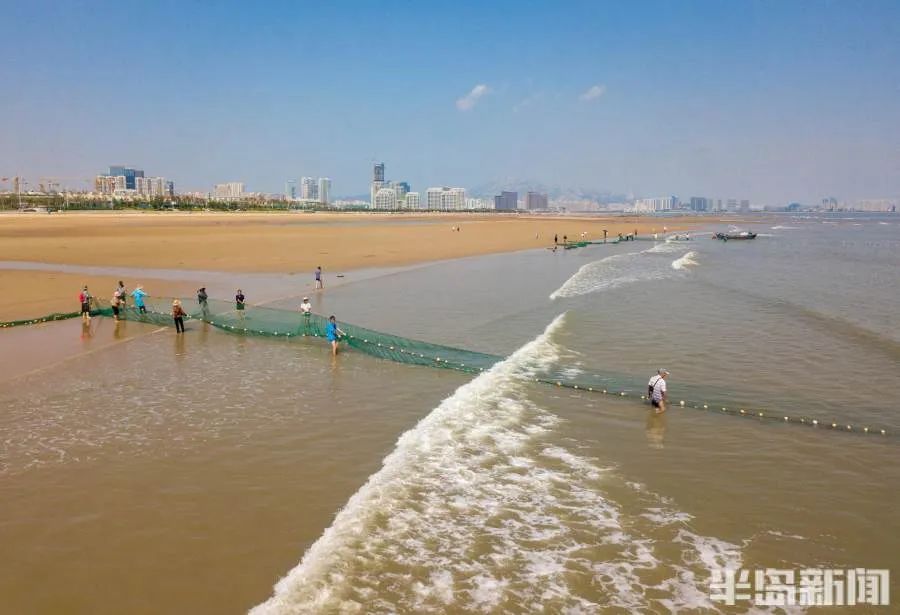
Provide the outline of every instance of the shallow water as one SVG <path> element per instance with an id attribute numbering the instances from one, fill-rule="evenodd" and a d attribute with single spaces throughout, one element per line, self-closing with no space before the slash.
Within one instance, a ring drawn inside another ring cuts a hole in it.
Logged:
<path id="1" fill-rule="evenodd" d="M 891 216 L 848 219 L 790 218 L 753 229 L 770 235 L 751 242 L 635 243 L 473 258 L 400 271 L 330 290 L 316 298 L 316 310 L 373 329 L 512 357 L 474 379 L 464 373 L 395 364 L 348 352 L 333 361 L 321 343 L 240 337 L 195 324 L 183 338 L 136 323 L 123 323 L 128 342 L 114 343 L 112 327 L 96 318 L 95 352 L 0 385 L 0 497 L 15 504 L 0 511 L 0 540 L 9 555 L 0 564 L 0 591 L 14 612 L 239 612 L 259 604 L 259 612 L 588 612 L 708 607 L 709 566 L 891 568 L 899 564 L 897 439 L 767 422 L 677 407 L 656 418 L 640 402 L 532 383 L 528 376 L 551 366 L 577 375 L 616 374 L 632 379 L 636 393 L 660 365 L 671 369 L 670 396 L 740 404 L 900 432 L 894 392 L 898 386 L 900 228 Z M 36 335 L 82 340 L 80 322 L 48 323 Z M 295 308 L 294 298 L 274 304 Z"/>

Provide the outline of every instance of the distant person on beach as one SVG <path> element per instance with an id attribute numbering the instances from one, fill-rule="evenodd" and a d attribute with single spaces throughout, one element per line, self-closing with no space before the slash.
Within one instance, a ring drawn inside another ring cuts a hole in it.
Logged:
<path id="1" fill-rule="evenodd" d="M 172 306 L 172 314 L 176 329 L 176 333 L 184 333 L 184 318 L 186 314 L 179 299 L 174 299 Z"/>
<path id="2" fill-rule="evenodd" d="M 338 344 L 341 336 L 345 335 L 343 331 L 337 326 L 335 316 L 331 315 L 326 326 L 326 338 L 331 344 L 333 356 L 336 356 L 338 349 Z"/>
<path id="3" fill-rule="evenodd" d="M 241 289 L 238 289 L 235 298 L 235 309 L 239 312 L 242 319 L 244 318 L 245 302 L 245 297 Z"/>
<path id="4" fill-rule="evenodd" d="M 315 288 L 318 290 L 323 289 L 322 272 L 322 266 L 317 266 L 315 273 Z"/>
<path id="5" fill-rule="evenodd" d="M 208 301 L 208 295 L 206 291 L 205 287 L 201 287 L 197 292 L 198 305 L 200 306 L 203 318 L 207 318 L 209 314 Z"/>
<path id="6" fill-rule="evenodd" d="M 557 245 L 558 243 L 558 235 L 555 234 L 554 237 L 554 245 Z"/>
<path id="7" fill-rule="evenodd" d="M 666 379 L 669 373 L 665 368 L 658 371 L 658 377 L 653 381 L 652 390 L 650 396 L 651 404 L 655 409 L 656 413 L 660 414 L 666 411 L 667 397 L 667 388 Z"/>
<path id="8" fill-rule="evenodd" d="M 81 305 L 81 316 L 84 321 L 89 322 L 91 317 L 90 313 L 91 309 L 91 304 L 93 299 L 88 290 L 88 286 L 85 285 L 79 296 L 79 301 Z"/>
<path id="9" fill-rule="evenodd" d="M 141 314 L 146 314 L 145 298 L 147 294 L 139 284 L 131 294 L 134 300 L 134 304 L 135 306 Z"/>
<path id="10" fill-rule="evenodd" d="M 127 295 L 127 291 L 121 279 L 118 283 L 117 291 L 118 291 L 120 298 L 120 308 L 125 308 L 126 306 Z"/>
<path id="11" fill-rule="evenodd" d="M 563 244 L 567 244 L 567 235 L 564 235 L 563 238 Z"/>

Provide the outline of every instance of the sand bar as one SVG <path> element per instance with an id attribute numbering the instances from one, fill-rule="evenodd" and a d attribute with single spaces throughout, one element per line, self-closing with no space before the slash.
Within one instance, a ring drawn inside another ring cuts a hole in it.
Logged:
<path id="1" fill-rule="evenodd" d="M 641 236 L 662 231 L 664 225 L 671 231 L 692 229 L 714 218 L 584 218 L 568 217 L 426 214 L 421 215 L 290 213 L 250 214 L 194 213 L 83 212 L 56 214 L 0 214 L 0 261 L 25 261 L 51 264 L 241 272 L 300 273 L 307 275 L 319 264 L 330 275 L 353 269 L 397 266 L 476 255 L 552 246 L 554 235 L 576 240 L 585 232 L 588 239 L 601 239 L 605 228 L 610 238 L 636 230 Z M 115 280 L 110 276 L 97 278 L 75 274 L 22 272 L 0 269 L 0 320 L 34 317 L 51 312 L 75 310 L 73 297 L 84 282 L 99 290 L 95 294 L 101 298 L 112 292 Z M 161 280 L 140 280 L 152 284 L 157 294 L 184 294 L 187 286 Z M 138 280 L 125 282 L 130 289 Z"/>

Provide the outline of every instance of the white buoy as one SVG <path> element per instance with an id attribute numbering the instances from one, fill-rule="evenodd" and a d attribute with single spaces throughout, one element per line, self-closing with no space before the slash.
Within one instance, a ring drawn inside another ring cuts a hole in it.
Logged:
<path id="1" fill-rule="evenodd" d="M 680 406 L 682 406 L 682 408 L 685 404 L 686 403 L 682 400 L 681 402 L 680 400 Z"/>

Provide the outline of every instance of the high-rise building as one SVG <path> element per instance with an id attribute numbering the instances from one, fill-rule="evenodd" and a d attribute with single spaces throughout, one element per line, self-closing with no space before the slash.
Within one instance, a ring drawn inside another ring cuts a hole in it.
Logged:
<path id="1" fill-rule="evenodd" d="M 712 207 L 712 199 L 707 198 L 703 197 L 691 197 L 689 206 L 690 210 L 697 212 L 702 212 L 709 211 Z"/>
<path id="2" fill-rule="evenodd" d="M 664 211 L 668 211 L 677 208 L 679 203 L 678 197 L 673 196 L 664 197 L 641 199 L 637 199 L 634 204 L 634 211 L 638 213 L 644 213 Z"/>
<path id="3" fill-rule="evenodd" d="M 174 182 L 170 180 L 166 182 L 165 193 L 166 191 L 166 196 L 170 197 L 174 197 L 175 193 Z"/>
<path id="4" fill-rule="evenodd" d="M 461 188 L 441 187 L 432 187 L 427 190 L 427 208 L 430 210 L 463 210 L 466 206 L 466 198 L 465 189 Z"/>
<path id="5" fill-rule="evenodd" d="M 163 197 L 167 195 L 167 183 L 164 177 L 135 177 L 135 191 L 139 196 L 154 197 Z"/>
<path id="6" fill-rule="evenodd" d="M 144 177 L 144 170 L 118 165 L 110 165 L 108 175 L 113 177 L 120 176 L 125 177 L 126 190 L 136 190 L 136 179 Z"/>
<path id="7" fill-rule="evenodd" d="M 244 182 L 227 182 L 229 183 L 218 184 L 214 186 L 213 198 L 216 200 L 236 200 L 241 199 L 244 195 Z"/>
<path id="8" fill-rule="evenodd" d="M 402 200 L 405 198 L 406 194 L 410 192 L 410 184 L 404 181 L 400 182 L 393 186 L 397 194 L 398 200 Z"/>
<path id="9" fill-rule="evenodd" d="M 739 210 L 741 212 L 746 213 L 750 211 L 750 201 L 746 199 L 744 199 L 740 201 Z"/>
<path id="10" fill-rule="evenodd" d="M 494 197 L 494 209 L 502 211 L 515 211 L 518 206 L 518 193 L 514 191 L 502 191 L 501 194 Z"/>
<path id="11" fill-rule="evenodd" d="M 397 209 L 397 199 L 395 190 L 392 188 L 380 188 L 375 196 L 374 203 L 374 208 L 382 210 L 392 210 Z"/>
<path id="12" fill-rule="evenodd" d="M 378 191 L 385 186 L 385 167 L 384 163 L 375 163 L 373 167 L 373 179 L 370 188 L 370 206 L 375 208 L 375 197 Z"/>
<path id="13" fill-rule="evenodd" d="M 297 196 L 297 184 L 296 180 L 287 180 L 285 184 L 285 199 L 292 201 L 296 200 Z"/>
<path id="14" fill-rule="evenodd" d="M 318 201 L 318 183 L 317 178 L 309 177 L 301 177 L 300 192 L 300 199 L 305 200 Z"/>
<path id="15" fill-rule="evenodd" d="M 328 178 L 318 178 L 318 201 L 324 205 L 328 205 L 330 201 L 331 185 L 331 180 Z"/>
<path id="16" fill-rule="evenodd" d="M 420 209 L 420 196 L 418 192 L 407 192 L 405 196 L 406 209 Z"/>
<path id="17" fill-rule="evenodd" d="M 529 191 L 526 193 L 525 204 L 525 209 L 530 210 L 541 210 L 548 209 L 548 195 L 530 191 Z"/>

